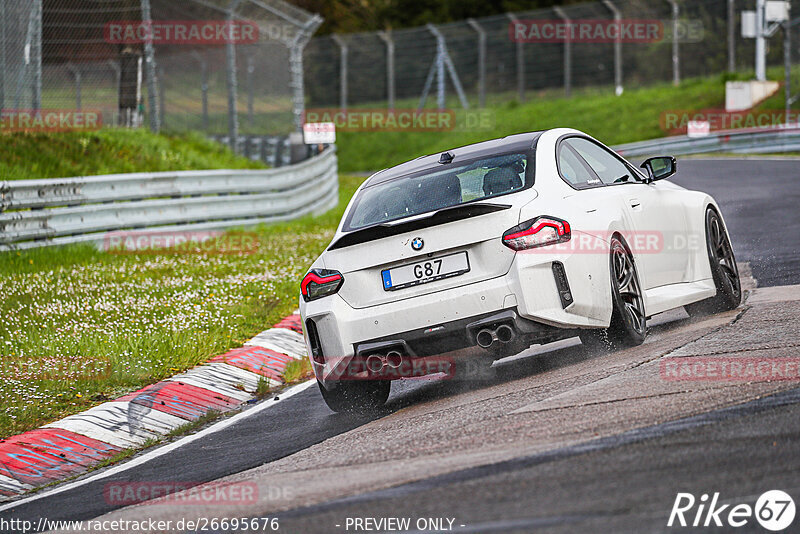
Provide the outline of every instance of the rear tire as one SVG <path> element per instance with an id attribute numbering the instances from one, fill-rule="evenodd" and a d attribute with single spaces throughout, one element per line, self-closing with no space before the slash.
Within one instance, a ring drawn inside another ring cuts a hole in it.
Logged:
<path id="1" fill-rule="evenodd" d="M 335 388 L 328 390 L 318 381 L 317 382 L 323 398 L 330 409 L 338 413 L 365 413 L 380 409 L 385 403 L 389 396 L 392 382 L 387 380 L 349 381 L 340 381 Z"/>
<path id="2" fill-rule="evenodd" d="M 729 237 L 721 218 L 715 210 L 708 208 L 706 212 L 706 222 L 705 226 L 707 250 L 712 275 L 717 292 L 715 296 L 692 304 L 686 305 L 685 309 L 690 316 L 698 316 L 716 313 L 737 308 L 741 302 L 741 285 L 736 261 Z"/>
<path id="3" fill-rule="evenodd" d="M 610 264 L 612 307 L 612 314 L 609 329 L 583 330 L 579 335 L 581 341 L 591 349 L 612 350 L 639 345 L 644 342 L 646 335 L 646 316 L 642 292 L 637 270 L 632 255 L 619 237 L 615 236 L 611 239 L 610 252 Z"/>

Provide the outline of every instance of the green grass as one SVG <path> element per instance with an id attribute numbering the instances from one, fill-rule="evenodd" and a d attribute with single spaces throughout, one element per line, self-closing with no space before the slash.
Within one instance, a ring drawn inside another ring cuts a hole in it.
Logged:
<path id="1" fill-rule="evenodd" d="M 66 177 L 118 173 L 233 168 L 264 168 L 263 164 L 235 155 L 223 146 L 195 133 L 155 135 L 144 129 L 137 130 L 121 129 L 104 129 L 92 132 L 80 131 L 49 133 L 10 133 L 0 134 L 0 177 L 4 180 Z"/>
<path id="2" fill-rule="evenodd" d="M 340 205 L 323 215 L 252 229 L 259 245 L 253 254 L 117 254 L 99 251 L 89 246 L 72 246 L 0 253 L 0 424 L 0 438 L 17 434 L 153 383 L 234 348 L 296 309 L 300 278 L 330 240 L 346 205 L 362 178 L 342 176 L 340 183 Z"/>
<path id="3" fill-rule="evenodd" d="M 677 89 L 669 84 L 661 84 L 639 89 L 629 88 L 618 98 L 609 87 L 579 90 L 569 100 L 559 91 L 529 92 L 525 104 L 513 100 L 486 108 L 495 117 L 490 128 L 464 128 L 442 132 L 337 132 L 340 169 L 345 172 L 375 171 L 426 154 L 511 134 L 557 127 L 570 127 L 582 130 L 610 145 L 666 136 L 660 125 L 661 112 L 668 110 L 689 110 L 724 107 L 724 83 L 727 77 L 718 77 L 686 80 Z M 416 108 L 416 102 L 398 103 L 397 108 Z M 451 99 L 447 105 L 454 108 L 459 104 Z"/>

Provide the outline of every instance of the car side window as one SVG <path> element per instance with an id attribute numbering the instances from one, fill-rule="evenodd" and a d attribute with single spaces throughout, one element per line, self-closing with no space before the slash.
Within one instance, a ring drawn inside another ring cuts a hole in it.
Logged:
<path id="1" fill-rule="evenodd" d="M 558 165 L 559 171 L 562 177 L 575 188 L 581 188 L 592 187 L 602 185 L 602 183 L 595 174 L 568 144 L 566 142 L 559 144 L 558 153 Z"/>
<path id="2" fill-rule="evenodd" d="M 634 172 L 624 163 L 614 155 L 599 145 L 587 139 L 575 137 L 567 139 L 564 144 L 569 144 L 591 167 L 603 183 L 610 185 L 637 181 L 640 177 Z"/>

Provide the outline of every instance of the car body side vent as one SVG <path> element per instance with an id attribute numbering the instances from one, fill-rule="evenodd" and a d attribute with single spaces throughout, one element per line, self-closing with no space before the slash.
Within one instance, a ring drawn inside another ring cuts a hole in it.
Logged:
<path id="1" fill-rule="evenodd" d="M 552 263 L 552 268 L 556 285 L 561 303 L 562 307 L 564 309 L 573 303 L 574 298 L 571 292 L 569 284 L 563 264 L 557 261 Z"/>

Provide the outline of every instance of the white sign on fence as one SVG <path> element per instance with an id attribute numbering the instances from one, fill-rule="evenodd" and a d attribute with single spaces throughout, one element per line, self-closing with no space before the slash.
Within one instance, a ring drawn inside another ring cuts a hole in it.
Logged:
<path id="1" fill-rule="evenodd" d="M 710 134 L 710 121 L 689 121 L 687 127 L 687 134 L 689 138 L 705 137 Z"/>
<path id="2" fill-rule="evenodd" d="M 323 122 L 321 123 L 303 123 L 304 144 L 334 144 L 336 140 L 335 125 L 333 122 Z"/>

